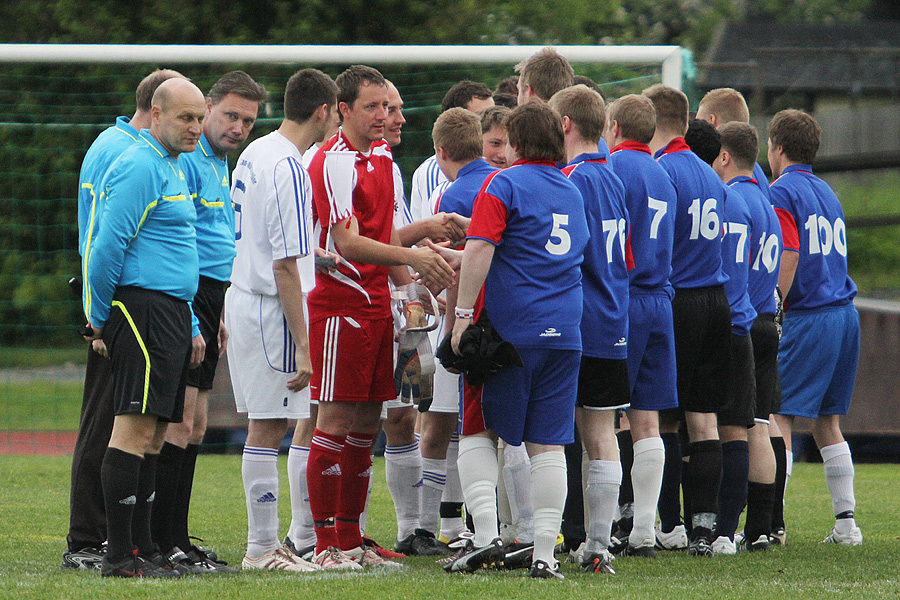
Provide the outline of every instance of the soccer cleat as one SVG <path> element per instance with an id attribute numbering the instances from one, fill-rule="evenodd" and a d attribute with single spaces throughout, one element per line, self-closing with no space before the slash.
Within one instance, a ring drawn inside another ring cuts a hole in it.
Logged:
<path id="1" fill-rule="evenodd" d="M 658 525 L 655 532 L 655 544 L 657 549 L 664 550 L 683 550 L 687 548 L 688 544 L 688 538 L 686 528 L 683 524 L 679 524 L 672 529 L 672 531 L 667 533 L 663 531 Z"/>
<path id="2" fill-rule="evenodd" d="M 349 556 L 336 547 L 330 546 L 314 557 L 314 563 L 324 570 L 361 570 L 362 566 L 355 561 Z"/>
<path id="3" fill-rule="evenodd" d="M 770 550 L 770 544 L 769 537 L 762 533 L 755 542 L 751 542 L 742 534 L 737 534 L 735 537 L 735 541 L 738 551 L 741 552 L 747 551 L 751 552 L 766 551 Z"/>
<path id="4" fill-rule="evenodd" d="M 689 542 L 687 552 L 689 556 L 696 556 L 709 557 L 713 555 L 713 550 L 708 540 L 704 537 L 698 537 L 698 538 Z"/>
<path id="5" fill-rule="evenodd" d="M 417 527 L 414 532 L 396 543 L 394 550 L 398 553 L 408 556 L 444 556 L 450 553 L 451 550 L 448 545 L 437 540 L 432 532 Z"/>
<path id="6" fill-rule="evenodd" d="M 769 538 L 772 545 L 778 545 L 787 546 L 787 538 L 785 528 L 781 527 L 770 533 Z"/>
<path id="7" fill-rule="evenodd" d="M 529 573 L 531 578 L 554 579 L 560 580 L 566 578 L 558 571 L 558 564 L 556 568 L 551 568 L 544 560 L 539 560 L 534 562 Z"/>
<path id="8" fill-rule="evenodd" d="M 656 559 L 656 552 L 654 548 L 654 541 L 648 540 L 637 546 L 632 546 L 629 542 L 626 546 L 624 553 L 625 556 Z"/>
<path id="9" fill-rule="evenodd" d="M 366 568 L 384 568 L 393 569 L 405 567 L 403 564 L 383 558 L 372 546 L 363 545 L 350 550 L 343 551 L 343 554 L 361 567 Z"/>
<path id="10" fill-rule="evenodd" d="M 608 550 L 601 550 L 600 552 L 588 554 L 580 564 L 581 568 L 588 573 L 597 573 L 616 574 L 612 566 L 613 556 Z"/>
<path id="11" fill-rule="evenodd" d="M 172 562 L 168 557 L 160 552 L 157 546 L 157 551 L 150 555 L 142 556 L 146 561 L 153 564 L 162 569 L 170 569 L 176 571 L 180 576 L 194 574 L 194 569 L 186 564 Z"/>
<path id="12" fill-rule="evenodd" d="M 283 545 L 295 555 L 307 561 L 312 562 L 315 556 L 315 544 L 301 548 L 298 548 L 288 535 L 283 540 Z"/>
<path id="13" fill-rule="evenodd" d="M 735 542 L 726 536 L 718 536 L 711 545 L 712 550 L 714 554 L 729 555 L 733 555 L 737 553 L 737 548 Z"/>
<path id="14" fill-rule="evenodd" d="M 201 573 L 210 574 L 232 574 L 240 572 L 239 570 L 228 566 L 223 562 L 214 561 L 209 559 L 207 554 L 197 551 L 194 546 L 185 553 L 192 564 L 199 569 Z"/>
<path id="15" fill-rule="evenodd" d="M 60 568 L 65 569 L 92 570 L 100 570 L 103 557 L 106 551 L 102 548 L 87 547 L 74 552 L 70 551 L 64 551 Z"/>
<path id="16" fill-rule="evenodd" d="M 174 548 L 165 555 L 165 559 L 169 564 L 183 575 L 194 574 L 210 574 L 212 571 L 194 563 L 187 555 L 177 547 L 172 547 Z"/>
<path id="17" fill-rule="evenodd" d="M 580 564 L 583 562 L 586 545 L 586 541 L 579 544 L 578 548 L 569 550 L 568 554 L 565 559 L 567 563 L 568 562 L 576 564 Z"/>
<path id="18" fill-rule="evenodd" d="M 498 568 L 504 565 L 505 552 L 499 537 L 484 547 L 477 548 L 472 544 L 458 557 L 444 566 L 444 570 L 449 573 L 459 572 L 470 573 L 482 568 Z"/>
<path id="19" fill-rule="evenodd" d="M 269 551 L 257 558 L 252 558 L 245 555 L 242 561 L 242 569 L 267 570 L 281 570 L 293 572 L 313 572 L 321 570 L 320 566 L 304 560 L 295 555 L 283 545 L 282 547 Z"/>
<path id="20" fill-rule="evenodd" d="M 362 538 L 364 546 L 371 549 L 373 551 L 380 557 L 384 559 L 388 559 L 407 558 L 407 555 L 400 552 L 396 552 L 382 547 L 371 538 L 364 536 Z"/>
<path id="21" fill-rule="evenodd" d="M 614 554 L 621 554 L 627 549 L 630 535 L 633 525 L 633 517 L 622 518 L 614 522 L 613 525 L 609 550 Z"/>
<path id="22" fill-rule="evenodd" d="M 509 570 L 530 568 L 532 564 L 534 545 L 533 543 L 524 543 L 514 542 L 504 547 L 505 555 L 503 561 L 503 568 Z"/>
<path id="23" fill-rule="evenodd" d="M 108 560 L 108 556 L 104 555 L 102 559 L 100 569 L 102 577 L 137 578 L 178 578 L 181 576 L 179 572 L 169 567 L 163 568 L 141 556 L 135 550 L 133 554 L 119 562 L 113 563 Z"/>
<path id="24" fill-rule="evenodd" d="M 450 554 L 436 560 L 437 563 L 443 565 L 449 564 L 467 552 L 470 543 L 474 536 L 472 532 L 465 530 L 460 536 L 448 541 L 445 537 L 441 536 L 437 540 L 447 544 L 450 550 Z"/>
<path id="25" fill-rule="evenodd" d="M 839 533 L 834 527 L 831 532 L 823 541 L 823 543 L 832 543 L 850 546 L 855 546 L 863 543 L 863 537 L 860 528 L 855 525 L 848 533 Z"/>

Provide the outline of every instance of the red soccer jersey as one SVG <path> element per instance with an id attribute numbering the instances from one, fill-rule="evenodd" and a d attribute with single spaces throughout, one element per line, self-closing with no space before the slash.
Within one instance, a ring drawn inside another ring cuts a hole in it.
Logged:
<path id="1" fill-rule="evenodd" d="M 354 149 L 340 129 L 335 136 L 326 142 L 310 164 L 309 173 L 312 181 L 314 202 L 313 211 L 314 226 L 319 235 L 319 246 L 338 253 L 331 240 L 329 249 L 327 232 L 331 223 L 332 190 L 325 177 L 325 158 L 327 150 L 349 150 L 357 152 L 352 197 L 352 211 L 357 220 L 360 235 L 390 245 L 394 208 L 394 185 L 392 156 L 388 145 L 385 141 L 374 142 L 367 155 Z M 342 259 L 337 271 L 326 274 L 316 273 L 316 285 L 307 300 L 311 322 L 337 315 L 368 319 L 377 319 L 391 316 L 387 266 L 368 264 Z"/>

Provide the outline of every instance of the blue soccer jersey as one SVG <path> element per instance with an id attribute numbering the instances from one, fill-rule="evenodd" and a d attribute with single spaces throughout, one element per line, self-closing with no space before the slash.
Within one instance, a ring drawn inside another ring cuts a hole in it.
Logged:
<path id="1" fill-rule="evenodd" d="M 751 221 L 750 256 L 750 270 L 748 278 L 748 291 L 752 305 L 758 314 L 776 314 L 776 305 L 774 292 L 777 282 L 782 248 L 781 235 L 781 228 L 775 211 L 768 200 L 762 193 L 756 179 L 740 175 L 728 182 L 730 189 L 739 192 L 747 205 Z"/>
<path id="2" fill-rule="evenodd" d="M 216 157 L 204 133 L 200 139 L 194 152 L 182 154 L 179 159 L 185 174 L 197 214 L 196 229 L 200 274 L 219 281 L 228 281 L 231 275 L 233 262 L 235 255 L 235 228 L 234 211 L 231 199 L 227 159 Z"/>
<path id="3" fill-rule="evenodd" d="M 600 153 L 580 154 L 563 171 L 581 192 L 584 202 L 590 236 L 582 265 L 584 309 L 581 325 L 583 355 L 609 359 L 627 359 L 627 344 L 629 297 L 628 268 L 626 264 L 626 247 L 628 231 L 628 215 L 625 206 L 625 187 Z"/>
<path id="4" fill-rule="evenodd" d="M 493 325 L 503 338 L 518 347 L 571 350 L 582 350 L 580 327 L 583 308 L 581 264 L 589 235 L 583 200 L 579 191 L 552 162 L 519 160 L 509 168 L 490 174 L 476 199 L 467 238 L 486 240 L 496 246 L 484 289 L 484 307 Z"/>
<path id="5" fill-rule="evenodd" d="M 630 222 L 630 245 L 634 267 L 629 271 L 630 287 L 648 291 L 654 291 L 666 288 L 670 289 L 669 276 L 671 271 L 675 210 L 677 200 L 674 185 L 665 170 L 652 158 L 648 145 L 627 140 L 611 149 L 609 163 L 625 187 L 625 203 Z"/>
<path id="6" fill-rule="evenodd" d="M 696 288 L 720 285 L 728 279 L 722 267 L 722 226 L 724 210 L 725 186 L 711 167 L 690 150 L 684 139 L 679 137 L 674 139 L 664 148 L 657 153 L 659 163 L 672 179 L 677 193 L 677 208 L 675 214 L 675 230 L 673 243 L 671 283 L 674 288 Z"/>
<path id="7" fill-rule="evenodd" d="M 748 281 L 751 261 L 752 225 L 750 213 L 746 202 L 739 192 L 729 188 L 726 198 L 724 215 L 725 219 L 723 241 L 722 245 L 723 267 L 728 276 L 724 289 L 730 305 L 732 329 L 733 333 L 743 336 L 749 335 L 752 324 L 757 315 L 752 305 L 748 291 Z"/>
<path id="8" fill-rule="evenodd" d="M 781 175 L 771 186 L 772 202 L 781 224 L 784 249 L 799 252 L 799 261 L 792 285 L 785 301 L 789 309 L 808 309 L 846 304 L 854 298 L 858 289 L 847 273 L 847 236 L 843 212 L 839 201 L 832 190 L 825 182 L 813 175 L 811 165 L 793 164 L 785 168 Z"/>
<path id="9" fill-rule="evenodd" d="M 199 270 L 194 225 L 196 214 L 179 160 L 171 155 L 147 130 L 142 130 L 138 142 L 127 149 L 110 168 L 102 185 L 106 200 L 95 242 L 88 261 L 89 292 L 85 298 L 85 311 L 94 327 L 103 327 L 108 317 L 115 289 L 120 286 L 132 286 L 159 291 L 189 302 L 193 300 L 198 284 Z"/>
<path id="10" fill-rule="evenodd" d="M 450 184 L 440 196 L 438 210 L 448 213 L 453 212 L 471 219 L 474 202 L 486 178 L 497 169 L 488 164 L 484 159 L 477 159 L 467 164 L 459 170 L 455 181 Z"/>

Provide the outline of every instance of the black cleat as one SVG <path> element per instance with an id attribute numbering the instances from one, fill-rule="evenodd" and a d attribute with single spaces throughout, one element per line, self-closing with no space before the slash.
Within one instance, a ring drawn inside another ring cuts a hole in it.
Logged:
<path id="1" fill-rule="evenodd" d="M 552 579 L 560 580 L 566 578 L 559 572 L 558 567 L 554 569 L 549 566 L 544 560 L 539 560 L 534 562 L 531 568 L 530 575 L 531 578 Z"/>
<path id="2" fill-rule="evenodd" d="M 74 552 L 68 551 L 63 553 L 62 560 L 60 568 L 65 569 L 90 570 L 100 570 L 101 566 L 101 562 L 106 551 L 102 548 L 86 547 Z"/>
<path id="3" fill-rule="evenodd" d="M 103 577 L 135 578 L 179 578 L 182 574 L 170 567 L 161 567 L 141 556 L 135 551 L 133 555 L 119 562 L 113 563 L 108 560 L 108 556 L 103 557 L 100 570 Z"/>
<path id="4" fill-rule="evenodd" d="M 498 537 L 486 546 L 480 548 L 476 548 L 471 544 L 463 554 L 451 562 L 444 566 L 444 570 L 449 573 L 459 572 L 470 573 L 482 568 L 498 568 L 504 565 L 505 552 L 500 538 Z"/>
<path id="5" fill-rule="evenodd" d="M 624 552 L 625 556 L 628 556 L 644 558 L 656 558 L 656 553 L 653 542 L 636 547 L 627 544 Z"/>
<path id="6" fill-rule="evenodd" d="M 587 556 L 581 564 L 581 568 L 585 571 L 591 573 L 598 573 L 615 574 L 612 564 L 613 556 L 607 549 L 598 553 L 593 553 Z"/>
<path id="7" fill-rule="evenodd" d="M 505 547 L 505 555 L 503 568 L 509 570 L 530 568 L 532 564 L 534 545 L 533 543 L 524 543 L 514 542 Z"/>

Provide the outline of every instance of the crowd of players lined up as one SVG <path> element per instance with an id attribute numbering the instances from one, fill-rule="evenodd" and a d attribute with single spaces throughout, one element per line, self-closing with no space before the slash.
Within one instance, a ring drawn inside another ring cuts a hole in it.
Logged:
<path id="1" fill-rule="evenodd" d="M 206 95 L 177 71 L 156 70 L 137 87 L 137 111 L 101 134 L 84 157 L 79 188 L 79 226 L 89 349 L 82 417 L 73 461 L 69 533 L 62 568 L 98 569 L 105 577 L 158 577 L 236 572 L 187 534 L 192 482 L 217 360 L 227 351 L 237 410 L 250 418 L 241 466 L 248 516 L 248 542 L 242 568 L 307 572 L 401 567 L 404 555 L 436 555 L 448 572 L 527 567 L 534 578 L 562 578 L 556 556 L 561 550 L 587 572 L 612 573 L 614 554 L 653 558 L 658 550 L 686 550 L 692 557 L 765 550 L 786 540 L 782 498 L 791 470 L 790 432 L 794 416 L 812 417 L 836 520 L 825 541 L 856 546 L 863 539 L 854 519 L 853 462 L 838 422 L 848 407 L 860 348 L 842 209 L 830 188 L 811 173 L 821 133 L 813 117 L 794 109 L 777 113 L 768 128 L 768 158 L 775 180 L 770 186 L 756 160 L 759 142 L 743 97 L 732 88 L 710 91 L 692 121 L 684 93 L 659 84 L 606 105 L 596 83 L 575 75 L 566 59 L 549 47 L 522 62 L 497 91 L 466 80 L 449 89 L 432 132 L 435 154 L 416 169 L 409 205 L 390 149 L 401 142 L 403 102 L 396 87 L 372 67 L 351 66 L 334 80 L 314 68 L 299 71 L 287 82 L 281 127 L 246 146 L 230 176 L 226 156 L 244 144 L 267 97 L 264 88 L 240 70 L 225 74 Z M 365 536 L 373 441 L 384 429 L 386 476 L 398 519 L 395 549 L 387 550 Z M 295 426 L 287 463 L 292 519 L 285 538 L 279 535 L 277 454 L 289 426 Z"/>

